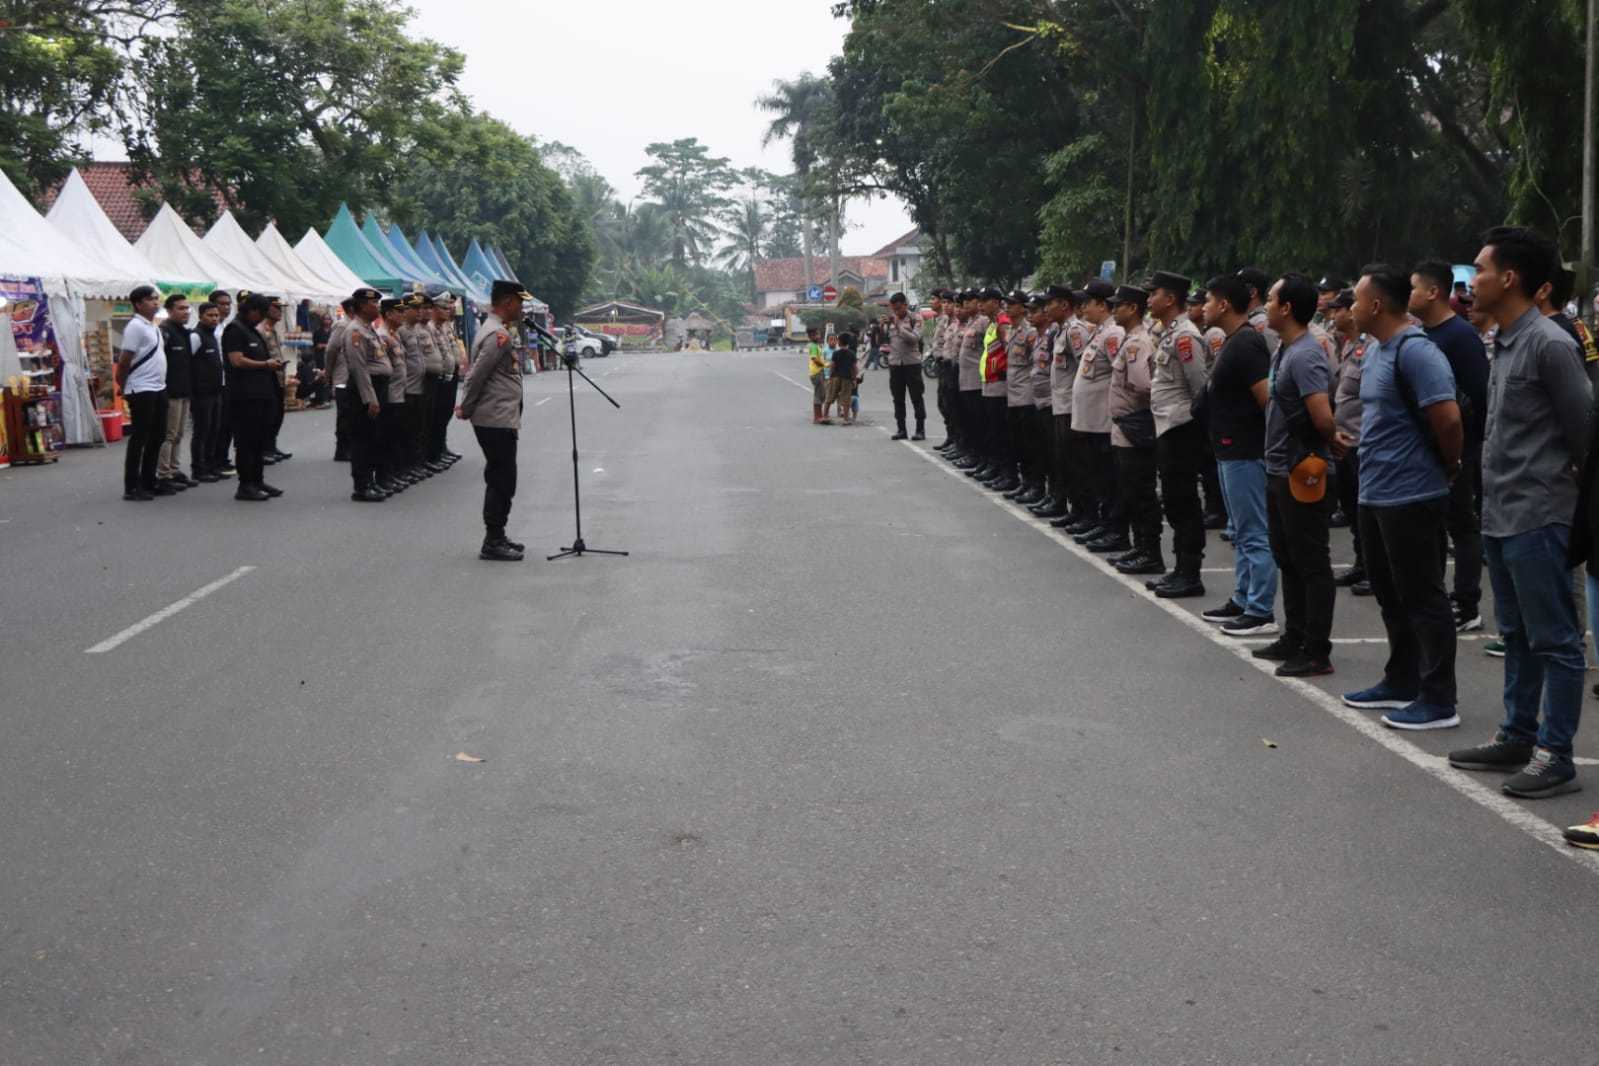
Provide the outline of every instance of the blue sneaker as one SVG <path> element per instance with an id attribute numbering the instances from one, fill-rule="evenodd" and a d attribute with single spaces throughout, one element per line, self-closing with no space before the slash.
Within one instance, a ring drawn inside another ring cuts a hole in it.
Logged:
<path id="1" fill-rule="evenodd" d="M 1406 693 L 1390 686 L 1385 681 L 1367 689 L 1343 694 L 1342 701 L 1348 707 L 1365 710 L 1399 710 L 1408 706 L 1416 700 L 1417 693 Z"/>
<path id="2" fill-rule="evenodd" d="M 1446 707 L 1429 704 L 1418 700 L 1401 709 L 1390 711 L 1381 718 L 1382 723 L 1391 728 L 1410 731 L 1419 731 L 1451 728 L 1460 726 L 1460 719 L 1454 707 Z"/>

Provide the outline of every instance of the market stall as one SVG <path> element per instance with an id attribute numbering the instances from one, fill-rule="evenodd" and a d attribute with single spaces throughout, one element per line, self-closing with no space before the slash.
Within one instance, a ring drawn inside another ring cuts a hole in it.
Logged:
<path id="1" fill-rule="evenodd" d="M 339 257 L 314 228 L 308 228 L 306 233 L 294 247 L 296 254 L 322 276 L 335 280 L 347 295 L 370 283 L 355 272 Z"/>

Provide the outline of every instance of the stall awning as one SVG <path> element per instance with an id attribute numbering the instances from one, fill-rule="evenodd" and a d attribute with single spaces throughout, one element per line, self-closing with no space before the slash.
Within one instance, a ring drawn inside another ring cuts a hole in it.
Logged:
<path id="1" fill-rule="evenodd" d="M 169 289 L 188 291 L 214 289 L 214 278 L 168 276 L 132 245 L 111 221 L 75 167 L 62 186 L 46 217 L 52 226 L 77 243 L 104 265 L 123 275 L 143 278 Z"/>

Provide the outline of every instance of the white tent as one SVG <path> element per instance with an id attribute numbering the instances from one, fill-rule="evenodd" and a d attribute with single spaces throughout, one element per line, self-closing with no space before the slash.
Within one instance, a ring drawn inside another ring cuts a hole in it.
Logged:
<path id="1" fill-rule="evenodd" d="M 187 277 L 192 276 L 211 278 L 224 290 L 248 289 L 254 291 L 268 291 L 266 279 L 254 277 L 249 271 L 225 260 L 199 238 L 169 204 L 164 204 L 133 247 L 164 273 Z"/>
<path id="2" fill-rule="evenodd" d="M 181 289 L 208 288 L 211 279 L 198 277 L 167 276 L 126 240 L 106 215 L 78 171 L 73 168 L 46 217 L 57 230 L 93 254 L 98 261 L 122 274 Z"/>
<path id="3" fill-rule="evenodd" d="M 313 292 L 335 303 L 349 296 L 359 284 L 345 285 L 344 279 L 326 275 L 296 253 L 273 223 L 269 223 L 255 242 L 262 254 L 283 272 L 301 282 L 306 288 L 307 293 Z"/>
<path id="4" fill-rule="evenodd" d="M 0 171 L 0 276 L 21 278 L 38 277 L 45 285 L 46 291 L 69 292 L 78 297 L 125 298 L 134 286 L 151 283 L 141 274 L 118 269 L 115 265 L 102 261 L 91 251 L 47 222 Z"/>
<path id="5" fill-rule="evenodd" d="M 257 278 L 257 284 L 245 286 L 253 292 L 282 296 L 294 300 L 303 298 L 324 299 L 332 293 L 322 292 L 319 284 L 309 288 L 299 280 L 287 274 L 276 266 L 244 231 L 230 211 L 224 211 L 204 237 L 203 242 L 227 262 L 245 270 Z"/>
<path id="6" fill-rule="evenodd" d="M 322 276 L 338 281 L 346 298 L 358 288 L 367 287 L 367 283 L 350 269 L 326 243 L 313 226 L 294 247 L 296 254 Z"/>

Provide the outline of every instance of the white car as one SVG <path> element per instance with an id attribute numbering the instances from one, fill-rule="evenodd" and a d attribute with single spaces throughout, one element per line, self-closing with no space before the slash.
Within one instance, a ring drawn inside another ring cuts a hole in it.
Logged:
<path id="1" fill-rule="evenodd" d="M 575 353 L 581 357 L 598 357 L 604 354 L 604 346 L 598 337 L 580 330 L 574 330 L 569 327 L 562 330 L 564 350 L 570 353 Z"/>

